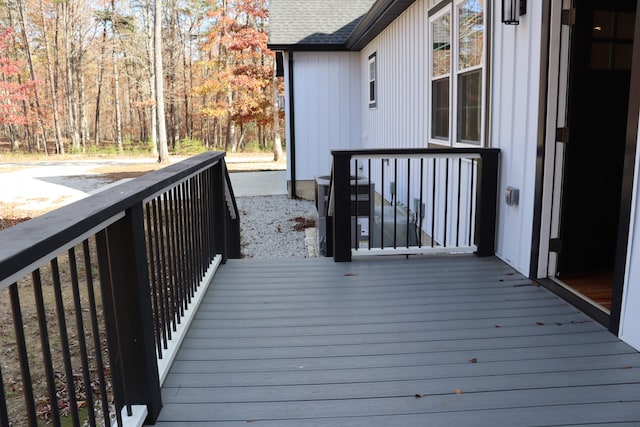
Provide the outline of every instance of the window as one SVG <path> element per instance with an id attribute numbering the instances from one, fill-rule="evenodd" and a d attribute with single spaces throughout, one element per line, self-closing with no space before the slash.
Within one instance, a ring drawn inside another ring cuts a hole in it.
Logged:
<path id="1" fill-rule="evenodd" d="M 483 0 L 446 0 L 430 12 L 430 35 L 431 39 L 430 74 L 431 97 L 430 110 L 431 125 L 430 142 L 449 145 L 463 144 L 469 145 L 482 145 L 484 128 L 483 124 L 484 108 L 485 13 Z"/>
<path id="2" fill-rule="evenodd" d="M 448 140 L 449 136 L 450 73 L 451 65 L 451 33 L 450 28 L 451 16 L 450 12 L 446 12 L 441 16 L 431 22 L 431 34 L 433 46 L 432 51 L 432 79 L 431 84 L 432 92 L 431 115 L 432 132 L 431 134 L 432 138 L 444 140 Z"/>
<path id="3" fill-rule="evenodd" d="M 591 45 L 591 69 L 600 71 L 611 70 L 619 71 L 622 70 L 629 71 L 631 67 L 632 52 L 634 39 L 635 13 L 618 11 L 595 10 L 593 14 L 592 47 Z"/>
<path id="4" fill-rule="evenodd" d="M 369 108 L 376 108 L 377 104 L 377 89 L 376 80 L 377 76 L 376 61 L 376 52 L 370 55 L 368 60 L 369 68 Z"/>

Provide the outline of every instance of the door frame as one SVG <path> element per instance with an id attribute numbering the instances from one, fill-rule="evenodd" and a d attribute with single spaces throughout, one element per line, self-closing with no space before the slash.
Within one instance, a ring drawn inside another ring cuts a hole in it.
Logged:
<path id="1" fill-rule="evenodd" d="M 560 213 L 558 208 L 562 178 L 558 173 L 557 163 L 563 160 L 563 145 L 556 143 L 556 129 L 564 124 L 566 112 L 570 36 L 561 23 L 561 10 L 571 6 L 571 0 L 556 1 L 545 0 L 543 4 L 542 55 L 541 85 L 536 166 L 536 188 L 534 206 L 533 238 L 529 277 L 539 282 L 607 327 L 613 333 L 617 335 L 619 330 L 623 297 L 632 206 L 636 150 L 640 109 L 640 98 L 629 97 L 622 189 L 615 263 L 611 313 L 607 315 L 572 292 L 549 278 L 555 272 L 556 256 L 549 248 L 550 238 L 558 237 Z M 640 93 L 640 20 L 636 19 L 634 37 L 630 93 Z M 636 10 L 640 10 L 639 1 Z"/>

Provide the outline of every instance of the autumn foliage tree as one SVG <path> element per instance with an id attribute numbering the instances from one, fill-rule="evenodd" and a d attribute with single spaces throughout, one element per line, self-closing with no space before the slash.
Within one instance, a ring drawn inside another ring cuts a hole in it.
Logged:
<path id="1" fill-rule="evenodd" d="M 12 50 L 14 31 L 10 28 L 0 28 L 0 124 L 9 128 L 9 132 L 12 137 L 12 149 L 17 150 L 19 146 L 15 130 L 15 126 L 22 126 L 30 124 L 31 116 L 29 106 L 29 99 L 32 94 L 35 87 L 35 82 L 31 80 L 23 80 L 22 75 L 25 70 L 25 64 L 21 61 L 7 57 L 6 54 Z"/>
<path id="2" fill-rule="evenodd" d="M 29 151 L 49 153 L 125 152 L 129 150 L 151 154 L 163 138 L 168 141 L 169 149 L 179 153 L 181 147 L 240 150 L 250 146 L 265 149 L 274 141 L 278 128 L 273 119 L 284 120 L 273 102 L 282 85 L 273 80 L 274 55 L 266 48 L 268 16 L 267 0 L 9 0 L 0 6 L 0 68 L 0 143 L 11 141 L 15 151 L 25 146 Z M 161 117 L 166 120 L 166 130 L 160 130 Z M 164 100 L 157 98 L 162 89 Z"/>
<path id="3" fill-rule="evenodd" d="M 266 138 L 266 129 L 272 121 L 272 93 L 273 53 L 267 49 L 268 36 L 266 26 L 268 15 L 266 0 L 213 0 L 209 14 L 214 23 L 207 35 L 205 47 L 209 57 L 200 64 L 205 74 L 205 79 L 195 92 L 204 98 L 203 113 L 215 119 L 219 126 L 220 136 L 224 135 L 224 144 L 226 149 L 236 151 L 243 143 L 246 133 L 250 127 L 257 127 L 261 140 Z"/>

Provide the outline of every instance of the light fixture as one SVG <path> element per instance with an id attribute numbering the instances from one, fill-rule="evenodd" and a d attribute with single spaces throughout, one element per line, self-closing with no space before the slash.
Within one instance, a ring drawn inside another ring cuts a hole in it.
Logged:
<path id="1" fill-rule="evenodd" d="M 526 14 L 526 0 L 502 0 L 502 23 L 509 25 L 519 25 L 519 17 Z"/>

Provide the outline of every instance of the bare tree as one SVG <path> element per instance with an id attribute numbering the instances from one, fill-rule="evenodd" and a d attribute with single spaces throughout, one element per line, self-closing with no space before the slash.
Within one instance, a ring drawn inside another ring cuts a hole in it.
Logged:
<path id="1" fill-rule="evenodd" d="M 116 141 L 119 153 L 123 153 L 123 149 L 122 126 L 121 111 L 120 107 L 121 103 L 120 98 L 120 76 L 118 62 L 119 58 L 118 57 L 117 31 L 119 20 L 118 16 L 116 15 L 115 4 L 115 0 L 111 0 L 111 19 L 113 34 L 113 48 L 112 52 L 113 68 L 114 92 L 114 104 Z"/>
<path id="2" fill-rule="evenodd" d="M 154 58 L 155 80 L 155 90 L 157 125 L 158 149 L 158 163 L 168 163 L 169 161 L 164 103 L 164 92 L 163 81 L 164 75 L 163 71 L 162 42 L 162 0 L 155 0 L 155 6 L 154 10 L 155 14 L 154 25 Z"/>
<path id="3" fill-rule="evenodd" d="M 21 0 L 17 0 L 20 19 L 21 32 L 24 38 L 24 44 L 27 56 L 30 74 L 32 80 L 37 80 L 32 57 L 30 44 L 27 31 L 26 30 L 26 23 L 24 11 L 24 6 Z M 36 87 L 34 91 L 34 95 L 36 107 L 37 120 L 43 140 L 44 151 L 48 156 L 47 140 L 38 89 Z M 58 153 L 64 153 L 64 148 L 60 140 L 60 144 L 56 146 Z"/>
<path id="4" fill-rule="evenodd" d="M 97 88 L 97 92 L 95 108 L 94 125 L 94 144 L 97 146 L 100 142 L 100 108 L 102 97 L 102 92 L 103 80 L 105 69 L 105 62 L 107 38 L 107 22 L 108 20 L 103 11 L 96 12 L 96 19 L 103 25 L 102 34 L 102 40 L 98 68 Z"/>

